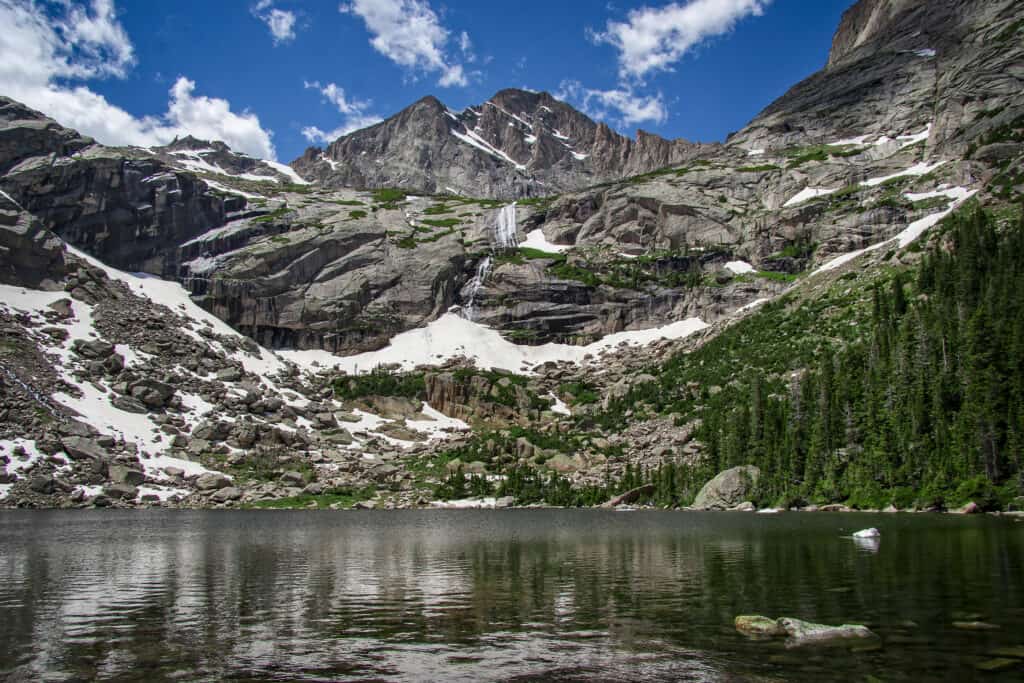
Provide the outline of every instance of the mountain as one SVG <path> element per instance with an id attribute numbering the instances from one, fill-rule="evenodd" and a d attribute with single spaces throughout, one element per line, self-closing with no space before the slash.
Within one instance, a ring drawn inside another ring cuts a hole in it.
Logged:
<path id="1" fill-rule="evenodd" d="M 291 164 L 299 173 L 325 187 L 352 187 L 362 189 L 398 187 L 416 192 L 505 199 L 545 196 L 634 175 L 706 155 L 718 146 L 668 140 L 640 131 L 635 141 L 624 137 L 548 94 L 507 88 L 480 105 L 455 113 L 434 97 L 426 97 L 377 125 L 341 137 L 324 149 L 313 147 Z"/>
<path id="2" fill-rule="evenodd" d="M 759 504 L 931 507 L 975 500 L 1004 509 L 1019 494 L 1020 352 L 1016 293 L 1024 183 L 1024 7 L 1012 1 L 861 0 L 844 15 L 827 65 L 780 97 L 723 145 L 697 146 L 645 136 L 628 141 L 542 93 L 505 90 L 483 105 L 456 114 L 429 97 L 389 120 L 305 155 L 291 172 L 191 137 L 153 149 L 105 147 L 10 99 L 0 99 L 0 485 L 9 505 L 138 504 L 151 495 L 196 506 L 351 500 L 381 492 L 380 504 L 411 505 L 424 496 L 454 497 L 491 486 L 473 473 L 504 477 L 501 491 L 520 503 L 589 504 L 633 488 L 632 498 L 685 505 L 718 469 L 753 464 L 764 474 L 763 487 L 747 492 Z"/>

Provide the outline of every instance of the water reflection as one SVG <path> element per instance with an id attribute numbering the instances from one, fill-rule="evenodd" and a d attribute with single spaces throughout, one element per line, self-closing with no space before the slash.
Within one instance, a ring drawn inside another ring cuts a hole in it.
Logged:
<path id="1" fill-rule="evenodd" d="M 636 680 L 820 680 L 842 670 L 844 677 L 885 674 L 884 680 L 949 680 L 951 673 L 970 680 L 975 662 L 998 645 L 1021 645 L 1024 620 L 1022 526 L 1002 520 L 896 516 L 873 520 L 887 539 L 848 539 L 865 517 L 841 515 L 624 514 L 577 511 L 335 513 L 107 512 L 4 513 L 0 524 L 0 677 L 27 681 L 47 674 L 59 680 Z M 793 616 L 817 621 L 866 623 L 882 635 L 886 647 L 874 652 L 791 656 L 778 643 L 745 641 L 731 628 L 734 615 L 743 613 Z M 954 614 L 979 612 L 1002 629 L 972 634 L 951 628 Z"/>

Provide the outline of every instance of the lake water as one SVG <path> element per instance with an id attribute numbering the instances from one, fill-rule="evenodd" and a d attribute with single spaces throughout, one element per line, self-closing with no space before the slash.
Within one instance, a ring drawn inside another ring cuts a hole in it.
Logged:
<path id="1" fill-rule="evenodd" d="M 1005 518 L 919 515 L 686 513 L 536 510 L 491 511 L 251 512 L 152 511 L 0 511 L 0 680 L 221 681 L 313 680 L 318 681 L 931 681 L 1024 680 L 1024 660 L 1008 659 L 998 674 L 975 669 L 1000 649 L 1024 646 L 1024 524 Z M 870 651 L 787 649 L 782 641 L 750 641 L 735 633 L 732 620 L 739 614 L 790 616 L 819 622 L 868 624 L 881 638 L 881 647 Z M 857 543 L 848 534 L 873 525 L 883 533 L 878 545 Z M 980 620 L 999 628 L 982 631 L 955 629 L 953 621 Z"/>

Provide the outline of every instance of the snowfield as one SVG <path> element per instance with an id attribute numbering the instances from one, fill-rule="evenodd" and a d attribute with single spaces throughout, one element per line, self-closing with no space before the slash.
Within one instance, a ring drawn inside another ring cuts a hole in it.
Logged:
<path id="1" fill-rule="evenodd" d="M 503 369 L 515 372 L 531 371 L 542 363 L 565 361 L 579 363 L 622 344 L 643 345 L 664 338 L 677 340 L 708 327 L 701 319 L 692 318 L 654 329 L 622 332 L 606 336 L 598 342 L 585 346 L 550 343 L 538 346 L 517 345 L 503 338 L 498 331 L 460 317 L 457 313 L 449 312 L 426 326 L 399 334 L 384 349 L 345 357 L 336 356 L 325 351 L 312 350 L 279 352 L 281 356 L 307 369 L 330 367 L 342 370 L 349 374 L 369 371 L 380 365 L 394 364 L 408 370 L 424 364 L 437 365 L 448 359 L 461 356 L 475 360 L 478 366 L 489 369 Z"/>

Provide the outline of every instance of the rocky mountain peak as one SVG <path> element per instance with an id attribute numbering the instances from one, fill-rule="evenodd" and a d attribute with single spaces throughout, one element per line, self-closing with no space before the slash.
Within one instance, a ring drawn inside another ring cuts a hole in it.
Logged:
<path id="1" fill-rule="evenodd" d="M 671 163 L 680 163 L 690 157 L 694 146 L 684 141 L 669 141 L 648 133 L 635 143 L 548 93 L 514 89 L 503 89 L 483 103 L 455 112 L 433 97 L 425 97 L 382 123 L 337 139 L 325 149 L 313 147 L 291 165 L 301 174 L 329 188 L 352 187 L 364 189 L 395 186 L 421 192 L 444 192 L 473 196 L 508 199 L 526 196 L 548 195 L 647 172 Z"/>

